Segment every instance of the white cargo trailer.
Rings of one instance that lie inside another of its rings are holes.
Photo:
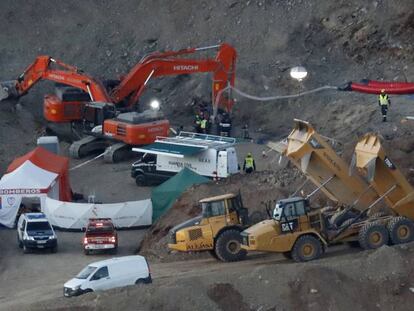
[[[234,147],[236,143],[236,138],[185,132],[181,132],[177,137],[159,137],[153,144],[139,148],[133,148],[133,150],[142,154],[141,158],[136,162],[132,166],[131,176],[136,180],[137,186],[158,184],[166,180],[186,167],[203,176],[214,178],[225,178],[232,174],[239,172],[239,168],[236,151]]]

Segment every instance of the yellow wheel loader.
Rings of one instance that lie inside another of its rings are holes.
[[[202,211],[201,215],[180,224],[172,228],[169,233],[169,242],[168,247],[172,250],[186,252],[209,251],[213,257],[226,262],[242,260],[246,255],[246,250],[241,249],[241,239],[240,232],[247,228],[253,218],[260,217],[255,211],[249,219],[247,208],[244,207],[240,195],[229,194],[206,198],[200,201]]]

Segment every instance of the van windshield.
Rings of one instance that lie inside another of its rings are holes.
[[[87,279],[97,268],[92,266],[88,266],[84,268],[75,278],[80,279]]]

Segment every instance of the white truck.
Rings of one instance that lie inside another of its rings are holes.
[[[225,178],[232,174],[239,172],[239,168],[236,151],[234,147],[236,143],[236,138],[186,132],[180,132],[179,136],[171,137],[158,137],[153,144],[139,148],[133,148],[133,150],[142,154],[141,158],[136,162],[132,164],[131,177],[134,178],[138,186],[144,186],[158,184],[163,182],[176,174],[186,167],[203,176],[216,179]]]

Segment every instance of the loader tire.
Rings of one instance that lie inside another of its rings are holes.
[[[320,257],[323,253],[323,247],[321,241],[313,235],[303,235],[298,238],[295,243],[292,249],[291,253],[292,259],[296,262],[304,262],[316,259]]]
[[[230,229],[221,233],[217,238],[215,244],[215,252],[217,256],[221,261],[228,262],[239,261],[244,259],[247,255],[247,251],[241,248],[242,238],[239,231],[234,229]]]
[[[404,217],[398,216],[400,217],[395,217],[391,219],[387,226],[391,243],[396,245],[397,244],[407,243],[414,240],[414,222]]]
[[[371,249],[375,249],[387,244],[389,240],[389,236],[387,228],[379,222],[370,222],[361,227],[358,236],[358,240],[361,247],[366,250]]]

